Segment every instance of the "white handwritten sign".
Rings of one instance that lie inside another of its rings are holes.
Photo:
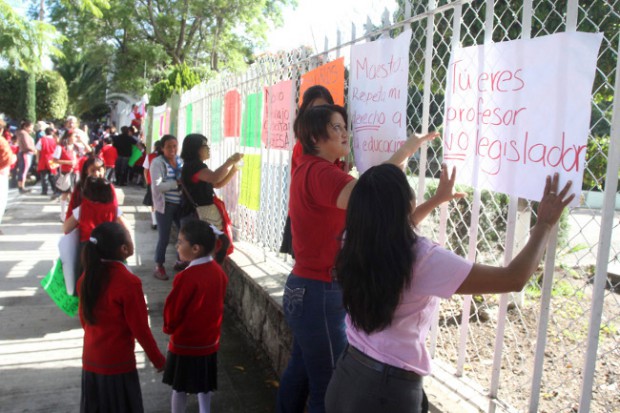
[[[409,47],[412,31],[406,31],[394,39],[382,39],[369,43],[352,46],[349,83],[349,100],[353,138],[353,144],[356,167],[361,173],[373,166],[385,161],[402,146],[406,139],[407,119],[406,113],[409,64]]]
[[[556,172],[560,173],[561,186],[568,180],[573,180],[573,193],[580,194],[585,163],[586,147],[591,111],[591,93],[598,51],[602,38],[601,34],[575,32],[457,49],[452,55],[449,67],[446,91],[444,142],[444,162],[457,167],[457,181],[478,188],[492,190],[532,200],[541,200],[546,176]]]

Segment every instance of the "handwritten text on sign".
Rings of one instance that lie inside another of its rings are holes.
[[[321,85],[328,89],[333,99],[335,104],[344,106],[344,82],[345,78],[344,57],[342,57],[318,67],[302,75],[299,93],[299,106],[301,106],[303,99],[303,95],[308,88],[315,85]]]
[[[351,59],[349,94],[349,102],[351,109],[351,119],[356,168],[362,173],[372,166],[385,161],[400,148],[406,139],[407,119],[406,115],[409,62],[409,45],[412,31],[406,31],[394,39],[382,39],[369,43],[352,46]]]
[[[291,141],[289,134],[291,121],[292,121],[291,110],[293,87],[293,81],[287,80],[265,89],[263,109],[262,141],[266,148],[288,149]]]
[[[457,181],[475,187],[492,190],[532,200],[540,200],[545,182],[544,177],[555,172],[560,173],[562,186],[567,180],[573,180],[573,191],[580,192],[585,163],[586,147],[591,110],[590,102],[598,49],[602,38],[600,34],[578,33],[563,33],[554,35],[458,49],[453,54],[449,67],[446,94],[444,145],[444,161],[458,168]]]

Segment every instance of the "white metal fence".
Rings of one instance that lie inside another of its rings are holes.
[[[252,103],[251,96],[282,80],[293,79],[298,87],[300,74],[343,55],[346,63],[352,44],[373,40],[383,34],[396,34],[406,27],[411,28],[408,122],[417,131],[441,130],[444,93],[450,50],[456,45],[471,45],[535,37],[565,31],[604,32],[604,40],[600,51],[592,100],[592,117],[582,205],[568,212],[550,243],[543,268],[521,294],[477,297],[466,296],[443,301],[429,341],[436,363],[434,375],[456,391],[472,386],[481,396],[481,407],[486,411],[505,410],[555,412],[611,412],[620,410],[620,283],[607,273],[619,266],[620,238],[616,208],[620,147],[620,105],[614,103],[620,97],[618,61],[620,21],[620,1],[534,0],[496,1],[428,1],[403,4],[393,24],[385,13],[374,30],[368,23],[360,36],[354,27],[337,29],[337,44],[331,48],[326,39],[324,53],[310,54],[307,49],[263,56],[245,74],[222,76],[150,111],[149,132],[155,139],[169,129],[181,139],[189,132],[200,132],[209,137],[212,145],[211,167],[217,167],[235,151],[261,155],[260,182],[260,208],[253,210],[238,204],[239,182],[229,185],[221,192],[240,237],[264,248],[266,254],[277,255],[287,214],[290,150],[279,150],[241,146],[239,135],[225,136],[221,115],[230,91],[237,90],[241,104],[238,125],[243,124],[244,105]],[[485,191],[470,190],[470,198],[445,206],[421,228],[423,233],[470,259],[496,265],[507,264],[526,239],[536,204]],[[441,160],[441,144],[422,148],[418,162],[412,163],[412,183],[419,194],[432,191]]]

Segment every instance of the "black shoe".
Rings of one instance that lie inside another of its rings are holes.
[[[20,194],[30,193],[32,191],[29,189],[19,188],[18,190]]]
[[[157,230],[157,225],[151,225],[151,229],[153,230]]]

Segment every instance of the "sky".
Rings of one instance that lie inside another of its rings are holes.
[[[324,50],[325,36],[328,36],[330,48],[336,45],[337,31],[340,27],[343,42],[351,40],[351,24],[356,23],[356,37],[360,37],[364,32],[363,25],[369,15],[373,24],[378,25],[381,21],[382,12],[387,8],[391,15],[396,10],[397,5],[395,0],[299,0],[296,9],[288,8],[283,11],[284,26],[271,31],[268,36],[269,45],[265,51],[291,50],[303,45],[311,46],[315,52]]]

